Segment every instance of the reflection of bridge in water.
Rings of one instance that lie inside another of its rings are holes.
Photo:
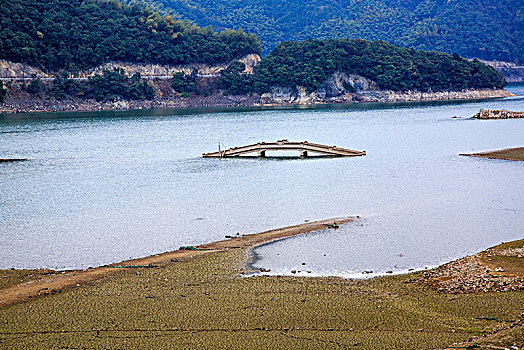
[[[366,151],[359,151],[346,149],[334,146],[329,146],[320,144],[310,143],[308,141],[298,142],[291,142],[287,140],[280,140],[276,142],[262,142],[245,146],[229,148],[230,149],[221,150],[219,145],[219,152],[203,153],[202,157],[211,158],[238,157],[257,152],[257,157],[266,157],[266,151],[296,151],[300,152],[300,157],[308,157],[310,153],[314,153],[320,156],[331,157],[337,157],[360,156],[365,155]]]

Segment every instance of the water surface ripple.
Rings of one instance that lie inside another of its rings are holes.
[[[433,265],[475,252],[500,242],[524,237],[524,163],[461,157],[459,153],[524,146],[524,120],[492,120],[451,119],[453,115],[469,117],[482,107],[524,110],[524,98],[514,97],[483,102],[380,105],[273,110],[239,110],[193,113],[163,111],[38,115],[27,118],[0,115],[0,158],[30,158],[27,162],[0,164],[0,268],[22,268],[45,267],[60,269],[83,268],[176,249],[183,245],[191,245],[223,239],[225,235],[257,232],[310,220],[349,215],[360,215],[361,219],[340,228],[292,238],[258,248],[256,266],[270,268],[273,273],[289,273],[293,268],[305,274],[355,276],[365,270],[398,272]],[[227,147],[283,139],[314,142],[367,151],[366,157],[331,159],[202,159],[201,153],[216,150],[219,141]],[[523,86],[511,86],[512,90],[524,95]]]

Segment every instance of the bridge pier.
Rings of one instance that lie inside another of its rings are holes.
[[[266,152],[265,150],[262,150],[258,151],[258,157],[266,157]]]
[[[300,157],[303,158],[308,157],[308,152],[305,150],[301,150],[300,153]]]

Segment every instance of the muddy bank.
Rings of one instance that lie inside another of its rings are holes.
[[[493,159],[509,160],[520,161],[524,161],[524,147],[517,147],[519,148],[514,148],[492,151],[479,153],[465,154],[461,154],[459,155],[466,156]]]

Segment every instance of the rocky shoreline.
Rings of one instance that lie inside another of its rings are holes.
[[[159,97],[152,100],[127,100],[105,101],[97,101],[93,99],[72,99],[68,98],[60,100],[53,98],[13,99],[7,98],[4,104],[0,105],[0,113],[32,113],[55,112],[77,112],[100,111],[134,110],[172,108],[198,108],[221,107],[230,107],[253,106],[257,105],[259,100],[254,96],[194,96],[187,98],[176,96],[165,98]]]
[[[457,294],[495,292],[520,291],[524,291],[524,279],[522,272],[524,261],[524,239],[506,244],[502,244],[488,249],[475,255],[465,257],[448,263],[426,272],[420,277],[409,280],[408,283],[418,283],[425,284],[435,289],[441,293]]]
[[[104,71],[121,70],[128,78],[138,74],[154,91],[155,98],[148,100],[128,100],[117,96],[111,101],[97,101],[91,96],[77,95],[68,93],[61,96],[55,92],[54,76],[27,65],[0,60],[0,78],[8,90],[4,102],[0,104],[0,113],[28,113],[51,112],[94,111],[187,108],[273,106],[331,104],[345,104],[375,102],[384,103],[397,102],[442,101],[499,98],[513,95],[504,89],[491,89],[429,92],[380,90],[375,82],[359,75],[335,71],[317,90],[310,92],[301,86],[289,87],[273,86],[269,92],[260,95],[255,93],[248,95],[227,95],[220,85],[219,79],[227,64],[212,66],[198,64],[174,66],[168,66],[111,62],[92,69],[71,74],[70,78],[83,85],[89,78]],[[190,93],[177,93],[170,84],[174,73],[195,74],[196,88]],[[253,73],[253,69],[260,61],[259,55],[248,55],[239,60],[244,64],[244,73],[249,74]],[[32,92],[28,92],[30,82],[39,78],[40,88]]]
[[[0,106],[0,113],[30,113],[53,112],[94,111],[155,109],[170,108],[195,108],[228,107],[279,106],[294,105],[341,104],[376,102],[386,103],[391,102],[443,101],[475,99],[498,98],[512,96],[512,94],[503,89],[495,90],[490,89],[424,93],[413,91],[404,92],[382,91],[375,90],[356,93],[348,93],[335,97],[329,97],[318,95],[317,93],[307,94],[299,89],[295,92],[281,89],[275,89],[270,93],[261,95],[230,95],[214,94],[206,96],[193,94],[185,98],[178,94],[160,94],[152,100],[133,100],[97,101],[93,99],[73,98],[66,98],[59,100],[51,96],[36,96],[20,91],[14,94],[9,94]]]
[[[281,88],[273,88],[271,92],[261,95],[261,104],[335,104],[339,103],[343,104],[356,103],[376,102],[380,103],[399,102],[439,101],[443,101],[495,98],[514,96],[513,94],[503,89],[464,90],[460,91],[424,92],[416,91],[392,91],[386,90],[364,89],[354,93],[345,93],[331,97],[324,91],[318,91],[308,94],[304,89],[298,88],[299,89]]]

